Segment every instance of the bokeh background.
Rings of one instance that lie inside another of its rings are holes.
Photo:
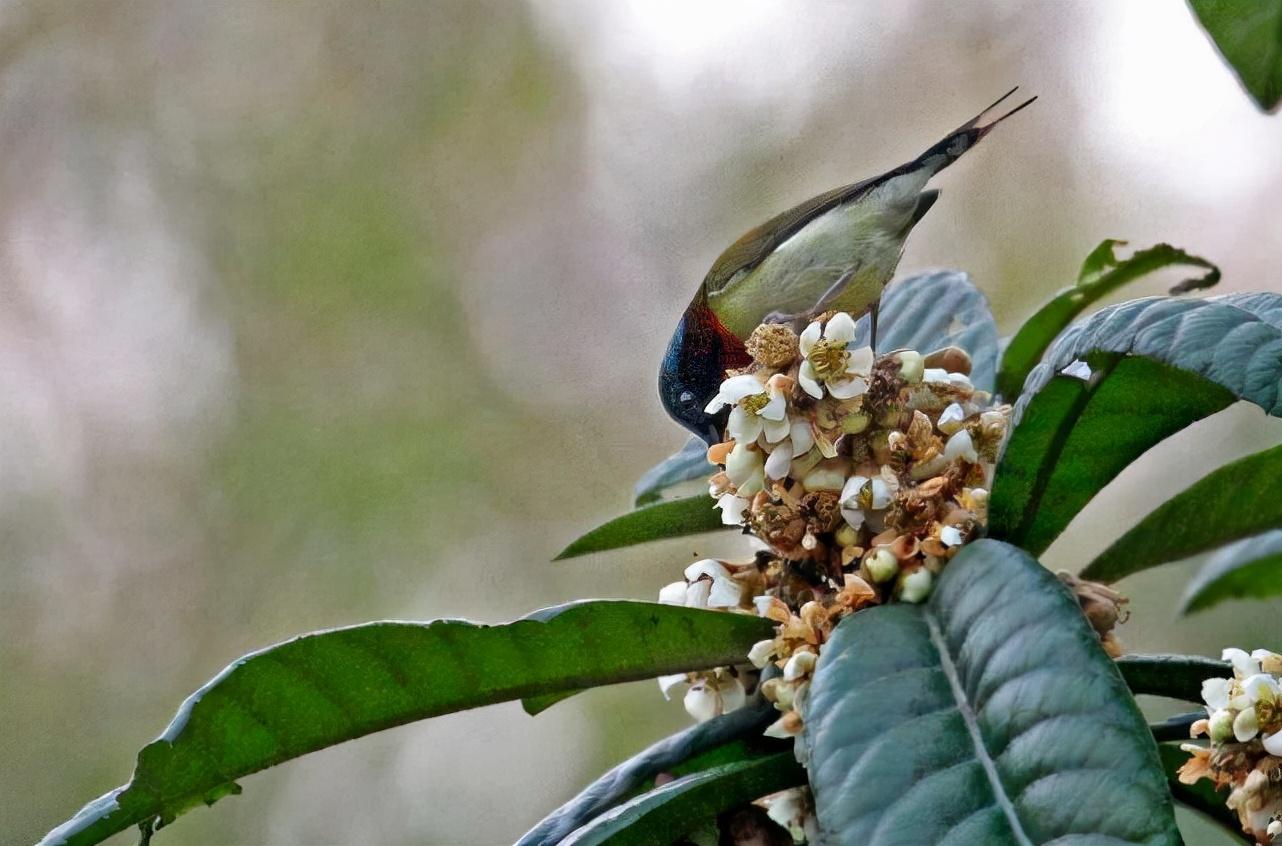
[[[1075,275],[1080,259],[1104,236],[1176,244],[1222,264],[1225,290],[1282,289],[1282,117],[1258,114],[1181,2],[805,3],[692,0],[7,0],[0,10],[0,838],[30,843],[89,799],[127,779],[137,749],[161,730],[182,698],[238,654],[306,630],[373,619],[460,616],[501,622],[543,605],[588,596],[649,598],[695,555],[735,552],[737,539],[685,540],[560,564],[548,561],[574,535],[629,507],[630,481],[684,440],[655,398],[656,365],[674,321],[715,255],[745,229],[808,195],[900,164],[1017,82],[1042,99],[937,180],[944,197],[913,235],[901,269],[965,268],[989,294],[1004,332]],[[392,730],[244,780],[245,794],[184,817],[163,839],[188,844],[497,844],[509,841],[601,770],[687,721],[646,682],[582,695],[533,721],[511,703]],[[1166,442],[1099,497],[1046,556],[1051,567],[1075,567],[1162,499],[1222,461],[1279,442],[1282,427],[1239,406]],[[1127,581],[1136,612],[1122,635],[1131,648],[1215,652],[1224,643],[1282,648],[1279,604],[1236,604],[1180,622],[1169,609],[1190,564]],[[1150,279],[1127,294],[1161,293],[1169,279]]]

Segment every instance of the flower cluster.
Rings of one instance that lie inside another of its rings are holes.
[[[1179,776],[1183,783],[1192,784],[1203,778],[1211,780],[1217,788],[1231,788],[1226,804],[1237,813],[1244,831],[1259,843],[1282,842],[1282,656],[1266,650],[1257,650],[1249,654],[1242,649],[1225,649],[1222,657],[1233,665],[1233,678],[1210,678],[1203,683],[1202,695],[1207,707],[1207,717],[1194,723],[1191,730],[1192,737],[1209,736],[1209,745],[1185,744],[1182,748],[1192,756],[1181,768]]]
[[[743,526],[763,547],[751,562],[697,561],[659,594],[662,602],[754,613],[776,622],[776,636],[753,647],[748,667],[679,675],[661,680],[666,696],[677,683],[691,683],[684,702],[692,715],[703,720],[731,709],[755,683],[753,669],[765,671],[760,689],[782,714],[766,733],[778,737],[793,737],[802,727],[800,710],[816,660],[835,623],[847,613],[888,601],[924,602],[941,568],[985,525],[988,479],[1009,422],[1009,406],[994,407],[990,396],[971,385],[969,356],[952,346],[925,355],[908,349],[876,358],[870,347],[855,348],[856,322],[840,311],[812,322],[799,336],[785,324],[762,324],[746,343],[754,364],[728,374],[706,411],[726,414],[726,440],[709,449],[709,460],[723,468],[710,479],[710,490],[727,524]]]

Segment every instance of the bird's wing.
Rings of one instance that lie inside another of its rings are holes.
[[[857,198],[878,184],[900,172],[902,167],[881,176],[837,188],[812,198],[774,217],[744,234],[720,255],[702,282],[707,295],[717,295],[741,272],[753,269],[780,245],[808,223],[829,210]]]

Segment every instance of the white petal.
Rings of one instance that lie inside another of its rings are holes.
[[[944,458],[948,461],[961,459],[971,463],[976,463],[979,459],[971,437],[967,430],[963,429],[951,435],[944,449]]]
[[[1061,371],[1061,374],[1088,382],[1092,374],[1089,366],[1086,362],[1079,359],[1072,362]]]
[[[775,645],[775,641],[773,639],[759,641],[753,645],[747,656],[751,664],[759,669],[765,668],[770,662],[774,655]],[[757,597],[754,601],[761,599],[761,597]]]
[[[965,418],[965,414],[963,409],[960,404],[954,402],[945,408],[941,413],[937,423],[937,428],[945,434],[950,435],[954,434],[962,428]]]
[[[718,499],[717,506],[722,512],[722,521],[724,525],[736,526],[742,523],[744,518],[744,513],[748,508],[750,504],[748,499],[731,494],[725,494]]]
[[[1278,684],[1270,675],[1262,673],[1249,677],[1241,683],[1244,692],[1251,702],[1258,702],[1262,698],[1271,702],[1276,698],[1279,690]]]
[[[879,476],[871,478],[871,506],[873,510],[883,510],[889,506],[891,499],[891,492],[886,480]]]
[[[1262,742],[1265,750],[1268,754],[1273,756],[1282,757],[1282,732],[1275,732],[1275,733],[1262,736]]]
[[[688,586],[686,594],[686,607],[706,608],[711,587],[711,582],[707,580],[701,580]]]
[[[738,678],[733,678],[729,684],[723,685],[720,689],[720,707],[723,714],[736,710],[744,705],[747,696],[742,683]]]
[[[754,374],[741,374],[725,380],[720,387],[720,393],[725,395],[732,402],[738,402],[746,397],[765,392],[764,384]]]
[[[749,412],[740,405],[735,405],[731,410],[727,424],[727,434],[739,444],[746,445],[755,440],[761,434],[762,422],[759,417]]]
[[[835,398],[841,400],[851,399],[867,392],[868,384],[862,377],[850,377],[845,379],[828,381],[827,386],[830,394]]]
[[[807,360],[802,363],[799,369],[798,376],[798,383],[807,394],[816,399],[821,399],[823,395],[822,389],[818,383],[811,363]]]
[[[1233,729],[1234,735],[1238,742],[1244,743],[1254,738],[1259,731],[1259,727],[1255,709],[1251,707],[1239,712],[1233,722]]]
[[[670,695],[673,688],[688,681],[687,674],[683,673],[660,676],[657,680],[661,691],[665,699],[670,700]]]
[[[948,375],[948,382],[953,386],[962,388],[973,389],[973,385],[970,379],[967,375],[959,373],[950,373]]]
[[[865,516],[862,510],[843,507],[841,510],[842,517],[851,528],[858,529],[862,527],[865,521]]]
[[[764,472],[764,468],[758,468],[750,478],[742,483],[736,486],[736,490],[739,495],[743,497],[751,497],[763,490],[765,485]]]
[[[813,671],[817,658],[817,654],[807,651],[801,651],[793,654],[787,661],[783,670],[783,679],[790,682],[799,679]]]
[[[699,722],[704,722],[720,715],[720,697],[703,683],[699,683],[688,690],[683,701],[684,706],[688,714]]]
[[[748,442],[738,441],[726,458],[726,473],[732,484],[739,486],[745,483],[762,469],[763,457],[761,453],[749,447]]]
[[[940,368],[926,368],[923,373],[923,381],[927,383],[949,383],[949,374],[947,370]]]
[[[753,598],[753,604],[759,616],[765,616],[767,612],[773,605],[773,597],[766,595],[760,595]]]
[[[704,408],[705,413],[710,414],[715,414],[731,402],[724,394],[718,393]]]
[[[856,332],[856,324],[851,315],[845,312],[839,312],[831,317],[825,327],[823,333],[825,339],[836,343],[847,344],[854,340]]]
[[[794,736],[794,732],[788,730],[786,727],[787,714],[774,722],[763,731],[764,736],[780,739],[789,739]]]
[[[866,346],[850,351],[850,355],[847,367],[847,373],[855,373],[866,374],[870,372],[875,362],[875,353],[871,347]]]
[[[802,455],[809,451],[814,445],[814,438],[810,423],[805,421],[791,423],[790,434],[794,455]]]
[[[702,559],[687,566],[684,571],[685,579],[689,582],[693,582],[706,575],[710,578],[728,577],[730,572],[721,561],[713,559]]]
[[[1222,660],[1229,661],[1233,666],[1236,678],[1243,679],[1260,673],[1259,663],[1243,650],[1236,648],[1225,648],[1222,653]]]
[[[772,444],[778,444],[790,436],[791,427],[789,421],[785,418],[778,421],[762,418],[763,429],[767,443]]]
[[[1229,703],[1231,681],[1223,678],[1212,678],[1204,681],[1201,688],[1202,697],[1207,705],[1213,709],[1218,710],[1227,708]]]
[[[807,356],[814,345],[818,341],[822,335],[822,328],[817,321],[809,324],[799,337],[799,349],[802,356]]]
[[[778,444],[770,454],[765,463],[765,475],[772,480],[779,480],[786,477],[790,468],[793,455],[793,448],[791,442],[785,441]]]
[[[685,581],[678,581],[669,584],[660,590],[658,598],[659,602],[665,604],[684,605],[686,596],[687,584]]]
[[[776,393],[770,399],[764,407],[758,412],[759,416],[768,420],[775,421],[784,420],[786,413],[786,397],[781,393]]]
[[[844,473],[838,469],[823,466],[819,466],[809,472],[802,481],[803,488],[808,492],[819,491],[826,491],[837,492],[841,490],[845,479]]]
[[[957,527],[949,526],[943,526],[940,531],[939,539],[945,546],[950,547],[961,545],[963,542],[963,537],[962,533]]]
[[[857,497],[869,481],[868,477],[861,475],[855,475],[848,479],[842,489],[840,496],[840,502],[846,507],[856,507],[858,503],[852,502],[852,498]]]
[[[741,601],[742,591],[738,582],[726,577],[715,577],[713,581],[707,604],[709,608],[727,608],[738,607]]]

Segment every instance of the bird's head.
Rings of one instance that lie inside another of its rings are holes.
[[[659,385],[661,400],[669,415],[676,421],[711,445],[720,442],[728,411],[724,410],[717,414],[708,414],[704,409],[717,393],[726,369],[744,367],[752,362],[742,342],[725,328],[706,304],[696,301],[684,313],[667,348],[660,373]]]

